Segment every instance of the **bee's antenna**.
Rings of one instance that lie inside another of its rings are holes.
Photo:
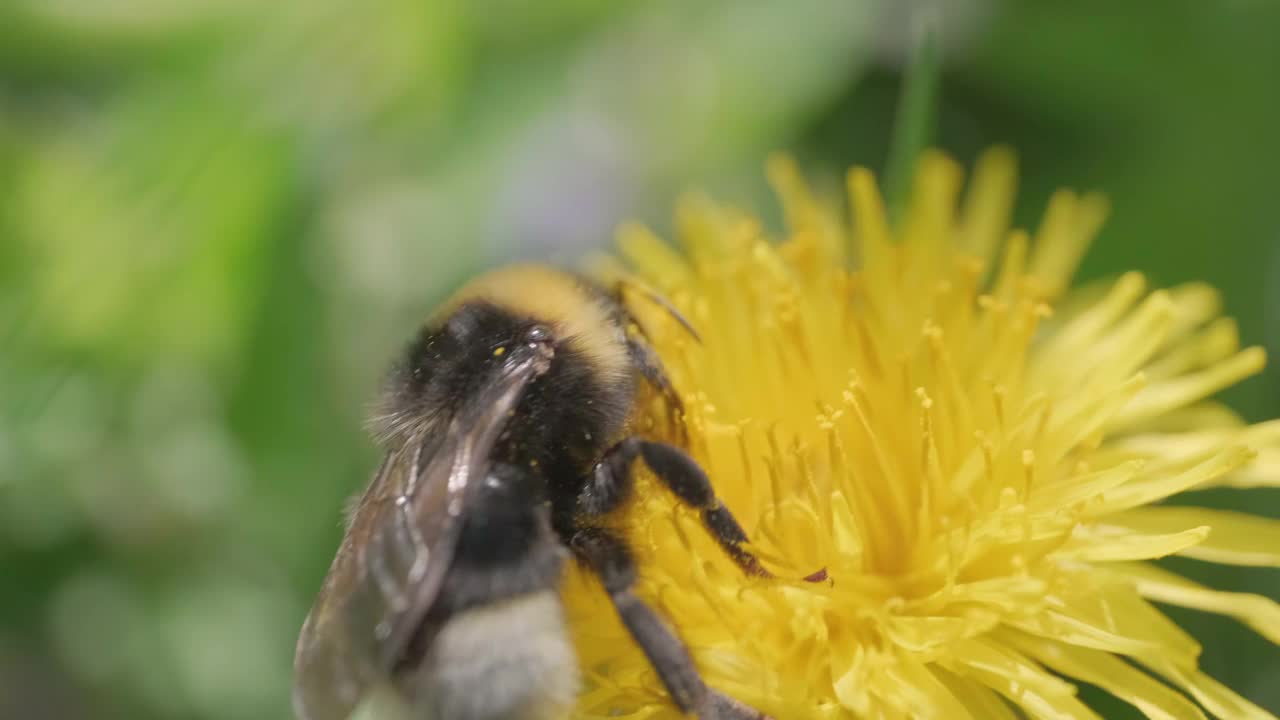
[[[629,291],[637,293],[645,299],[661,308],[685,330],[695,341],[701,344],[702,340],[699,334],[687,318],[663,295],[649,286],[630,278],[623,278],[618,280],[619,293],[625,293]]]

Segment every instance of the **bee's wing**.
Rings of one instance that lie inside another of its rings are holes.
[[[372,688],[387,681],[394,665],[434,601],[451,561],[467,500],[487,469],[493,446],[529,381],[538,373],[536,363],[528,362],[509,366],[496,381],[478,393],[445,423],[434,424],[431,433],[416,437],[388,455],[355,510],[349,526],[314,605],[301,630],[295,660],[294,708],[303,720],[345,720]]]

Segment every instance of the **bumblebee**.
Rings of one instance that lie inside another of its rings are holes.
[[[632,494],[634,465],[642,461],[679,500],[699,510],[706,529],[747,574],[767,575],[743,545],[748,539],[699,466],[680,447],[635,435],[633,424],[638,395],[646,384],[679,406],[661,365],[622,301],[621,295],[573,274],[539,266],[514,266],[482,276],[459,291],[421,330],[391,374],[374,425],[386,458],[349,514],[346,533],[299,636],[295,661],[294,709],[300,720],[344,720],[372,691],[391,687],[416,720],[554,720],[568,715],[579,687],[578,671],[558,593],[564,562],[572,556],[599,579],[625,625],[680,710],[704,720],[767,720],[764,715],[704,685],[682,641],[663,620],[631,591],[637,572],[627,542],[599,521]]]

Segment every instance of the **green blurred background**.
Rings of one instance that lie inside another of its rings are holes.
[[[364,483],[375,459],[361,422],[388,359],[431,305],[459,279],[505,257],[569,258],[607,242],[615,222],[633,216],[663,227],[673,195],[693,184],[769,208],[760,169],[767,151],[790,148],[817,176],[833,178],[850,162],[883,169],[915,4],[808,0],[803,3],[550,0],[333,0],[280,4],[234,0],[0,0],[0,718],[286,718],[291,655],[299,623],[336,545],[341,501]],[[937,142],[967,162],[993,141],[1013,143],[1024,161],[1020,217],[1031,224],[1056,184],[1103,190],[1114,198],[1114,215],[1085,264],[1086,277],[1140,267],[1160,285],[1200,278],[1221,287],[1246,343],[1280,348],[1280,6],[1273,2],[1007,2],[955,0],[941,14],[942,79]],[[1280,711],[1280,652],[1232,622],[1174,611],[1205,643],[1205,668],[1265,706]],[[1271,371],[1231,391],[1226,399],[1252,420],[1280,415],[1279,373]],[[1280,596],[1277,570],[1208,569],[1185,561],[1177,568],[1222,587]],[[1249,508],[1280,516],[1277,493],[1253,492]],[[1240,507],[1241,495],[1224,493],[1196,501]],[[1134,716],[1110,703],[1107,718]]]

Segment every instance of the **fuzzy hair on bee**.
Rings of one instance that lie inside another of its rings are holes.
[[[525,265],[495,270],[464,286],[426,321],[391,372],[370,425],[386,456],[367,488],[351,508],[345,535],[300,634],[295,662],[294,707],[299,720],[343,720],[375,689],[390,685],[418,720],[550,720],[567,715],[579,686],[579,675],[558,594],[565,562],[572,558],[597,577],[635,642],[642,648],[677,708],[705,720],[759,720],[765,716],[704,684],[683,643],[666,621],[631,592],[637,572],[627,541],[601,520],[631,497],[635,464],[643,462],[677,499],[701,512],[704,526],[748,576],[768,574],[744,546],[747,535],[715,494],[711,481],[682,447],[636,434],[637,395],[648,384],[678,410],[679,398],[629,312],[621,288],[606,288],[577,275],[543,266]]]
[[[633,360],[628,354],[627,319],[601,290],[584,279],[554,269],[534,265],[503,268],[486,274],[465,286],[433,314],[390,375],[370,425],[375,437],[385,444],[403,440],[408,434],[425,430],[469,397],[470,386],[451,387],[435,381],[444,365],[464,362],[487,363],[486,352],[499,361],[510,341],[502,319],[525,317],[555,328],[559,352],[565,359],[559,364],[573,371],[572,376],[558,379],[566,389],[590,389],[594,393],[590,400],[598,416],[593,424],[614,426],[625,420],[630,409],[627,398],[634,390]]]

